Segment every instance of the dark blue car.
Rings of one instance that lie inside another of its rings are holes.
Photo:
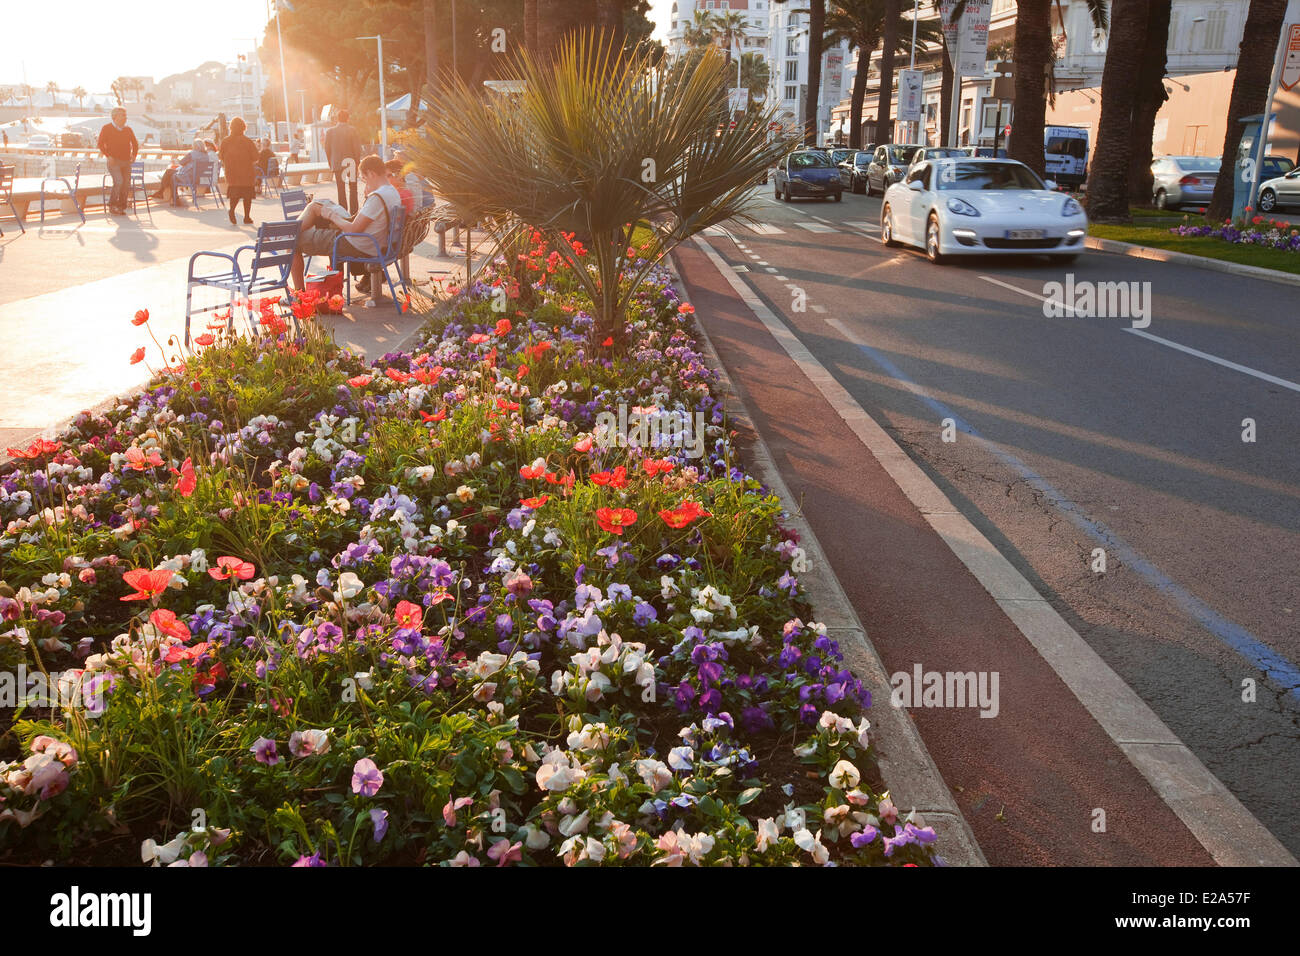
[[[776,198],[790,201],[795,197],[832,198],[837,202],[841,200],[843,186],[839,176],[839,170],[826,153],[818,150],[797,150],[785,157],[778,165],[773,179]]]

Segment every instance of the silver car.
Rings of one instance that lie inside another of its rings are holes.
[[[1279,207],[1288,206],[1300,206],[1300,168],[1296,168],[1289,159],[1278,157],[1266,157],[1262,171],[1265,181],[1261,183],[1258,201],[1259,212],[1268,213]]]
[[[1186,205],[1208,205],[1213,194],[1222,158],[1199,156],[1167,156],[1156,160],[1152,164],[1154,205],[1159,209],[1176,208]]]

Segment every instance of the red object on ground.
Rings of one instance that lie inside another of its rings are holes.
[[[343,283],[343,275],[340,271],[332,270],[321,274],[314,274],[306,276],[304,284],[305,289],[317,291],[319,297],[316,304],[318,312],[338,314],[342,312],[342,308],[335,310],[330,303],[330,299],[335,295],[340,295],[344,292]]]

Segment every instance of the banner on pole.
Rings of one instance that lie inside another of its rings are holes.
[[[912,69],[900,69],[898,73],[898,120],[906,122],[917,122],[921,120],[923,108],[923,93],[924,71]]]

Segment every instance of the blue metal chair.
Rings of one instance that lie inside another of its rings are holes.
[[[47,197],[61,201],[66,199],[71,201],[83,224],[87,221],[85,215],[77,199],[77,191],[79,187],[80,171],[80,163],[75,166],[75,175],[74,182],[71,186],[65,177],[55,177],[43,179],[41,184],[40,199],[40,221],[44,225],[45,217],[45,202]],[[62,184],[63,192],[56,190],[47,190],[47,184]]]
[[[143,193],[143,198],[146,205],[146,211],[151,213],[150,200],[150,192],[145,180],[145,167],[143,162],[132,162],[130,167],[129,196],[133,213],[136,209],[137,193]]]
[[[19,224],[21,232],[25,234],[25,226],[22,218],[17,212],[12,200],[12,195],[15,165],[0,165],[0,201],[8,205],[15,219]],[[0,228],[0,236],[3,236],[3,230]]]
[[[301,229],[299,221],[263,223],[259,226],[256,244],[239,247],[234,254],[206,251],[197,252],[189,259],[185,321],[185,345],[190,346],[190,316],[221,309],[221,304],[195,309],[192,304],[192,294],[195,286],[228,291],[229,327],[233,331],[236,302],[246,302],[276,292],[282,292],[287,299],[290,272]],[[195,273],[195,263],[204,258],[222,259],[230,267],[220,272],[200,275]],[[251,261],[241,267],[240,256],[246,252],[251,254]]]
[[[305,190],[298,188],[282,189],[280,193],[283,215],[285,220],[296,219],[303,211],[309,203]]]
[[[273,189],[278,193],[283,191],[285,185],[282,177],[278,158],[272,155],[268,160],[264,171],[258,173],[257,185],[264,195],[270,196]]]
[[[219,206],[224,208],[226,204],[219,185],[221,164],[219,160],[209,164],[207,184],[212,194],[215,198]]]
[[[366,265],[368,273],[381,272],[388,283],[395,307],[400,314],[402,304],[397,295],[392,278],[388,270],[390,266],[398,265],[398,279],[405,294],[408,286],[399,264],[402,254],[402,239],[406,216],[405,208],[399,205],[391,214],[386,242],[382,250],[377,240],[368,233],[342,233],[335,237],[331,253],[331,264],[333,269],[340,269],[345,265]],[[345,239],[352,247],[363,252],[370,248],[375,250],[374,256],[340,254],[339,243]],[[347,283],[347,304],[351,304],[351,284]]]
[[[173,179],[175,194],[179,199],[182,195],[184,189],[190,190],[194,207],[199,209],[199,189],[204,186],[210,175],[211,163],[205,159],[196,159],[192,164],[179,168]]]

